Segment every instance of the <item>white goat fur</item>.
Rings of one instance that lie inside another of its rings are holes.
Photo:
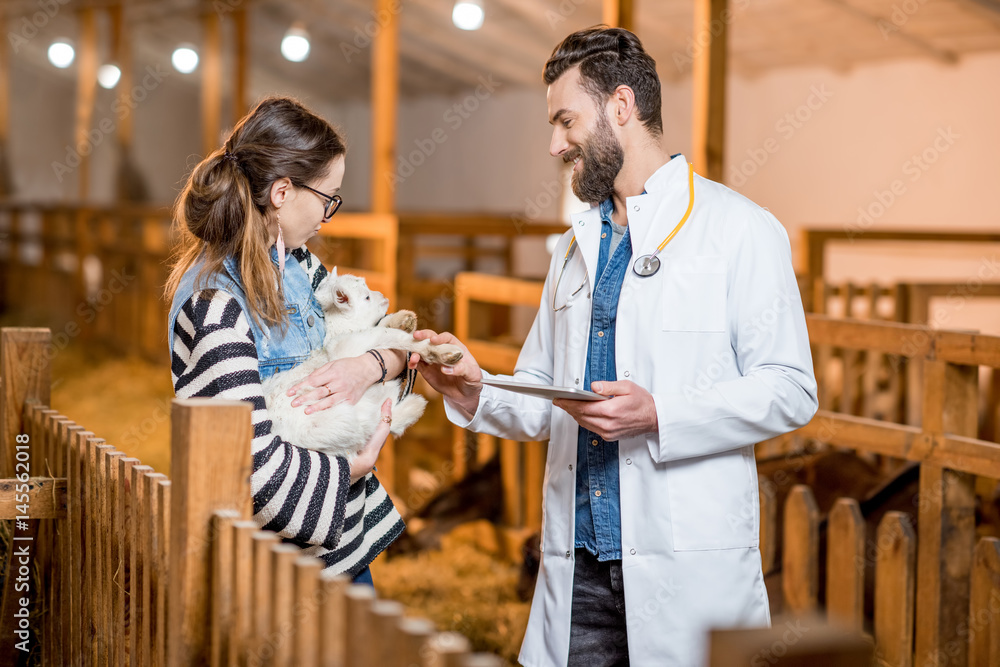
[[[316,289],[316,297],[326,314],[324,347],[294,368],[276,373],[263,383],[263,391],[273,430],[291,443],[311,449],[351,458],[370,440],[381,418],[381,405],[387,399],[393,399],[391,433],[398,437],[422,415],[427,401],[421,396],[413,393],[398,401],[402,381],[387,378],[384,384],[376,384],[368,389],[357,404],[343,403],[306,415],[303,406],[291,407],[292,396],[285,395],[289,388],[329,361],[363,355],[370,349],[392,349],[418,353],[426,362],[453,365],[462,358],[461,349],[453,345],[432,345],[427,341],[415,341],[411,333],[416,328],[416,315],[409,311],[401,311],[387,316],[388,300],[380,292],[369,290],[363,278],[346,274],[338,276],[335,268]],[[307,392],[309,388],[300,389],[299,394]]]

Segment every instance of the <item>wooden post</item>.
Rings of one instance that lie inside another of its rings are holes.
[[[776,564],[777,545],[779,537],[777,533],[777,522],[778,502],[774,485],[770,484],[765,488],[761,488],[759,493],[760,515],[759,548],[761,555],[763,575],[769,574],[774,568]]]
[[[235,44],[235,61],[233,77],[234,86],[232,104],[233,124],[235,125],[248,111],[248,81],[249,61],[248,38],[248,20],[245,5],[241,5],[233,11],[234,38]]]
[[[398,640],[395,649],[395,659],[391,664],[395,667],[407,667],[419,665],[421,658],[426,652],[425,648],[434,631],[434,626],[430,621],[422,618],[405,618],[400,620],[397,636]]]
[[[374,36],[372,50],[372,83],[373,143],[371,195],[371,210],[376,213],[392,213],[395,208],[395,181],[399,72],[399,16],[400,6],[396,0],[375,0],[375,14],[380,17],[381,30]]]
[[[996,538],[982,538],[977,545],[971,587],[969,667],[990,667],[1000,664],[1000,541]]]
[[[470,647],[468,639],[459,633],[451,632],[441,632],[431,637],[426,646],[426,656],[423,663],[424,667],[461,667],[465,657],[470,653]]]
[[[369,607],[367,621],[372,637],[378,637],[377,641],[372,642],[367,652],[368,660],[368,667],[386,667],[392,665],[397,639],[399,622],[403,617],[404,609],[402,604],[396,601],[388,600],[377,600]]]
[[[9,149],[8,144],[10,133],[10,104],[11,94],[8,43],[5,39],[0,46],[0,199],[10,196],[13,185],[11,181],[10,166],[8,155]],[[0,35],[7,35],[7,19],[4,13],[0,11]],[[0,291],[0,307],[4,304],[5,294]],[[4,290],[6,286],[0,283],[0,290]]]
[[[79,16],[80,32],[77,66],[77,93],[75,143],[76,150],[79,156],[78,177],[78,199],[84,203],[89,197],[89,170],[90,156],[94,148],[91,144],[89,136],[96,96],[98,61],[97,47],[98,33],[96,10],[92,7],[87,7],[80,10]]]
[[[910,667],[913,663],[914,573],[916,535],[913,531],[910,517],[902,512],[893,511],[887,513],[878,526],[876,539],[877,549],[875,580],[875,627],[876,653],[880,664],[896,667]]]
[[[371,635],[368,616],[368,611],[375,599],[375,590],[370,586],[358,584],[350,584],[345,588],[344,596],[346,601],[345,608],[345,626],[346,648],[344,666],[349,667],[367,667],[366,652],[371,650],[371,645],[378,639]]]
[[[201,107],[202,129],[202,153],[205,158],[220,146],[222,90],[222,31],[220,14],[210,8],[210,3],[206,3],[206,9],[202,18],[203,34],[203,45],[201,57]]]
[[[694,0],[694,40],[697,47],[693,59],[693,160],[695,170],[707,178],[718,181],[723,179],[725,131],[728,25],[731,15],[727,0]]]
[[[602,10],[602,23],[610,27],[619,27],[628,30],[633,30],[634,22],[634,4],[632,0],[604,0]]]
[[[171,477],[173,489],[171,501],[170,563],[171,593],[169,601],[168,664],[175,666],[209,663],[209,574],[212,512],[219,509],[234,509],[247,519],[251,513],[251,493],[250,486],[251,464],[248,449],[252,436],[250,414],[252,406],[246,402],[215,399],[175,399],[172,404],[171,417],[172,436]]]
[[[962,633],[967,626],[970,601],[970,578],[975,540],[975,476],[924,463],[921,467],[918,513],[916,640],[916,664],[967,664],[968,638]],[[923,360],[924,392],[923,429],[933,437],[943,433],[975,437],[977,425],[978,366],[957,366],[937,360]]]
[[[851,498],[839,498],[828,516],[827,594],[826,603],[829,621],[860,632],[863,628],[865,556],[864,552],[865,526],[858,502]]]
[[[23,433],[22,417],[25,403],[33,399],[44,405],[50,404],[51,375],[49,350],[51,343],[51,332],[45,328],[3,328],[0,332],[0,398],[0,437],[2,441],[0,449],[0,478],[11,478],[15,476],[14,466],[16,450],[16,436]]]
[[[787,607],[793,614],[803,614],[814,611],[817,605],[818,589],[818,531],[819,513],[811,489],[804,485],[796,485],[791,491],[786,501],[784,520],[784,537],[782,545],[783,565],[783,591]]]
[[[350,578],[343,574],[333,574],[326,571],[320,573],[320,584],[322,592],[322,601],[319,613],[320,631],[320,667],[344,667],[346,644],[347,601],[345,595],[346,588],[351,584]]]
[[[294,654],[292,663],[298,667],[319,667],[320,661],[319,647],[320,643],[320,615],[319,611],[323,593],[320,583],[320,574],[325,566],[324,562],[318,558],[302,556],[294,562],[294,590],[295,606],[293,632],[291,639]]]
[[[233,523],[235,560],[233,570],[233,617],[227,664],[232,665],[240,664],[241,657],[249,646],[252,633],[253,611],[253,536],[260,528],[252,521],[244,520]]]
[[[236,565],[234,523],[239,520],[239,514],[233,510],[223,509],[215,512],[212,517],[212,533],[215,537],[211,544],[212,558],[211,585],[211,626],[210,631],[211,653],[211,667],[221,667],[227,664],[234,627],[235,602],[234,587],[235,580],[233,576]]]

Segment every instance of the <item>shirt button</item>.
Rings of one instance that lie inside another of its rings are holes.
[[[630,458],[626,459],[626,465],[631,465],[632,463]]]
[[[606,238],[607,234],[606,233],[602,233],[601,237],[602,239]]]
[[[597,446],[598,445],[598,441],[597,439],[593,439],[591,443],[593,446]]]
[[[315,320],[314,316],[313,315],[309,315],[307,319],[307,323],[310,327],[314,326]]]
[[[630,376],[630,372],[629,371],[625,371],[624,374],[625,377],[629,377]]]
[[[603,331],[599,331],[598,333],[598,337],[602,337],[604,336],[604,332]]]
[[[602,491],[598,490],[594,492],[596,497],[600,497],[601,496],[601,492]]]
[[[634,549],[630,549],[630,553],[631,555],[635,555],[636,554],[636,550]]]

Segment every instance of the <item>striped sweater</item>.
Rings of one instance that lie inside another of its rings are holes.
[[[251,452],[253,459],[252,485],[254,521],[325,561],[329,570],[356,575],[403,532],[404,524],[386,492],[372,473],[351,485],[348,460],[299,447],[274,432],[265,406],[254,339],[245,313],[234,297],[219,289],[198,291],[183,305],[175,323],[171,373],[177,398],[214,397],[252,402],[253,434]],[[326,269],[303,247],[291,253],[309,274],[313,290],[326,275]]]

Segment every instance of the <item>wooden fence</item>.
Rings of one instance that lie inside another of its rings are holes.
[[[982,667],[1000,664],[1000,541],[991,537],[976,542],[975,508],[976,476],[1000,480],[1000,443],[977,439],[979,367],[1000,368],[1000,337],[936,330],[925,326],[840,319],[810,313],[807,318],[811,345],[921,362],[921,426],[916,426],[821,409],[808,425],[793,433],[758,445],[758,454],[795,456],[811,443],[883,456],[895,462],[920,462],[920,490],[914,516],[890,512],[879,525],[872,554],[856,500],[840,499],[827,517],[821,517],[811,490],[805,486],[793,488],[784,507],[777,508],[773,494],[761,493],[761,548],[765,571],[776,569],[775,553],[782,553],[783,608],[799,615],[818,611],[819,572],[827,571],[827,613],[831,620],[861,629],[865,563],[874,565],[876,593],[874,631],[878,655],[885,665],[950,665]],[[469,303],[476,301],[507,305],[539,303],[541,284],[473,274],[460,274],[457,279],[456,326],[459,337],[468,332]],[[520,345],[463,337],[473,356],[489,371],[511,373]],[[501,459],[505,484],[510,479],[512,500],[505,500],[531,514],[539,508],[525,506],[526,497],[540,503],[535,487],[537,476]],[[460,470],[474,460],[483,460],[483,439],[458,432],[455,437],[455,469]],[[544,450],[538,443],[512,443],[534,456]],[[819,553],[821,521],[827,525],[827,553]],[[777,535],[777,512],[784,512],[783,535]],[[496,450],[487,440],[486,453]]]
[[[244,665],[368,667],[485,667],[503,664],[496,656],[470,655],[468,640],[454,633],[436,633],[429,621],[404,617],[400,603],[376,599],[370,587],[351,584],[345,576],[327,576],[320,560],[306,555],[250,521],[250,403],[209,399],[174,400],[172,407],[172,459],[169,479],[48,407],[50,332],[46,329],[3,329],[0,335],[0,477],[0,520],[11,523],[0,633],[0,664],[18,664],[17,637],[45,665]],[[28,582],[29,592],[14,588],[19,580]]]

